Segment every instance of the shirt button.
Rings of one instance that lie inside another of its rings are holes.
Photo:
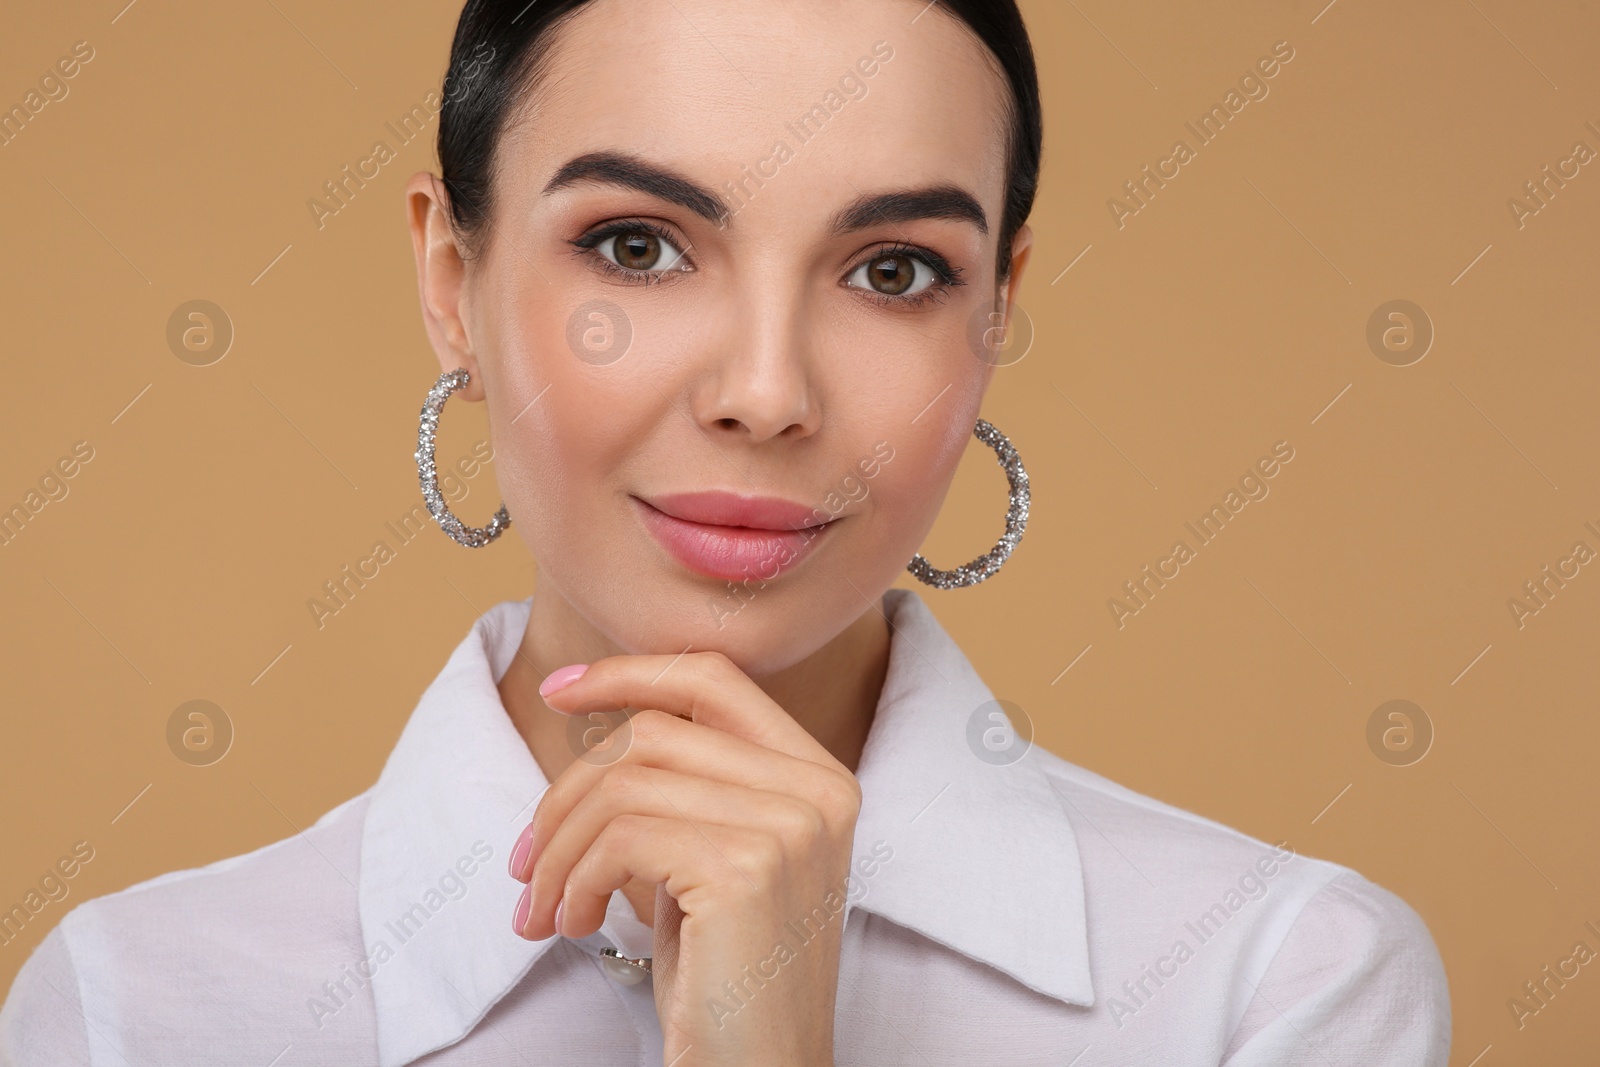
[[[649,966],[649,957],[645,957],[638,963],[630,962],[630,958],[623,956],[611,947],[601,948],[600,957],[602,966],[612,979],[623,985],[636,985],[650,975]]]

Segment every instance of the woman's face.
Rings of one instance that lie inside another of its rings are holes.
[[[904,569],[932,526],[971,434],[993,366],[974,345],[996,303],[996,247],[1005,191],[1006,83],[980,42],[957,20],[920,0],[593,0],[560,31],[539,88],[515,110],[499,144],[491,225],[483,256],[452,274],[449,252],[422,256],[425,315],[443,366],[472,371],[467,398],[486,397],[500,489],[517,532],[537,559],[539,597],[556,593],[624,652],[720,649],[754,677],[784,668],[811,654],[869,609]],[[993,509],[998,523],[1006,500],[997,475]],[[1015,274],[1027,257],[1023,232]]]

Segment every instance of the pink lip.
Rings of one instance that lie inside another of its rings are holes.
[[[834,520],[820,521],[816,509],[778,498],[744,496],[718,491],[662,495],[647,501],[634,496],[647,529],[666,550],[685,567],[705,576],[729,581],[770,580],[799,563],[814,548]]]

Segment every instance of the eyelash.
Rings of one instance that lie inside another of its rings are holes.
[[[937,301],[942,301],[950,290],[965,284],[961,279],[963,268],[951,264],[942,256],[931,250],[899,242],[876,250],[853,265],[848,273],[852,275],[862,267],[884,257],[899,255],[921,262],[933,272],[936,280],[925,289],[910,296],[896,296],[850,286],[881,305],[888,307],[916,307]]]
[[[904,256],[922,263],[934,273],[935,282],[912,296],[897,296],[846,285],[885,307],[918,307],[943,298],[950,289],[966,284],[961,278],[965,269],[951,264],[942,256],[931,250],[897,241],[856,261],[846,274],[847,278],[875,260],[894,255]],[[570,242],[574,247],[574,254],[589,259],[594,267],[629,284],[658,284],[672,275],[691,272],[694,268],[677,267],[663,271],[641,271],[619,266],[594,250],[608,238],[645,231],[678,248],[679,239],[665,228],[645,220],[619,220],[601,226]],[[679,257],[687,260],[687,250]]]
[[[591,260],[593,265],[607,275],[617,277],[630,284],[656,284],[675,274],[688,272],[694,268],[677,267],[666,271],[641,271],[622,267],[610,261],[596,251],[597,246],[609,238],[626,234],[646,232],[676,247],[680,247],[680,239],[663,227],[644,220],[618,220],[603,225],[572,241],[577,256]],[[687,259],[687,250],[680,258]]]

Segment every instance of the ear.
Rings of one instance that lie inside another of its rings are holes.
[[[425,170],[410,177],[406,189],[406,208],[417,268],[420,300],[425,327],[443,372],[466,368],[471,381],[455,394],[472,402],[484,400],[484,385],[467,328],[464,304],[466,267],[449,220],[447,191],[441,179]]]
[[[1029,224],[1025,223],[1018,230],[1012,246],[1011,271],[1006,285],[1003,326],[1008,332],[1011,324],[1011,315],[1021,284],[1023,274],[1030,259],[1033,241],[1033,232]]]
[[[995,299],[1003,301],[998,307],[1001,318],[1001,338],[1009,337],[1012,323],[1012,314],[1020,287],[1024,271],[1031,257],[1033,232],[1028,224],[1024,223],[1015,235],[1012,247],[1010,275],[1002,289],[996,288]],[[985,359],[985,389],[991,381],[997,364]]]

